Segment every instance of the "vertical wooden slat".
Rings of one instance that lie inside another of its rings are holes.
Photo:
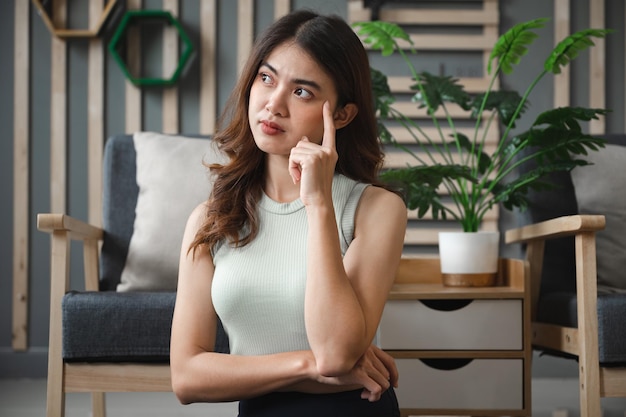
[[[125,106],[126,110],[125,115],[125,123],[126,133],[131,134],[142,130],[142,93],[140,88],[135,86],[128,80],[126,80],[125,89]],[[127,53],[126,62],[128,67],[131,72],[138,74],[140,70],[140,36],[135,27],[129,27],[127,34]],[[126,5],[128,10],[140,9],[142,4],[142,0],[127,0]]]
[[[200,5],[200,20],[202,23],[200,31],[200,40],[201,46],[200,61],[201,73],[199,106],[200,118],[199,125],[199,132],[202,134],[213,134],[215,130],[217,109],[216,104],[217,93],[216,86],[217,65],[216,60],[217,11],[216,0],[203,0]]]
[[[570,34],[570,0],[554,0],[554,13],[555,17],[554,24],[554,29],[555,45]],[[564,66],[561,73],[554,78],[554,94],[553,101],[555,107],[562,107],[570,105],[570,66]]]
[[[589,93],[590,101],[589,106],[592,108],[606,108],[605,77],[605,41],[602,37],[594,39],[595,46],[590,49],[590,67],[589,72],[590,76],[589,85]],[[595,28],[605,28],[604,20],[605,12],[604,0],[590,0],[589,8],[590,22],[590,27]],[[590,134],[601,134],[605,132],[605,118],[590,121]]]
[[[67,162],[66,158],[67,148],[67,80],[67,50],[65,41],[52,35],[51,58],[51,104],[50,159],[51,170],[50,175],[50,204],[52,212],[66,213],[66,184],[67,180],[66,169]],[[62,28],[66,27],[67,5],[66,0],[53,0],[52,20],[57,28]]]
[[[347,4],[348,12],[348,22],[351,23],[361,20],[366,21],[371,20],[372,13],[370,8],[364,8],[363,0],[348,0],[348,6]]]
[[[179,129],[179,104],[178,89],[175,85],[163,89],[162,100],[162,111],[163,115],[162,119],[163,125],[162,129],[164,133],[178,133]],[[175,27],[165,27],[163,54],[163,77],[169,77],[176,69],[179,57],[178,39],[178,35]],[[179,13],[179,4],[178,0],[163,0],[163,9],[170,12],[176,18]]]
[[[88,59],[88,123],[87,127],[88,143],[88,219],[91,224],[101,225],[102,221],[101,211],[102,203],[102,164],[104,140],[104,66],[103,43],[101,38],[93,38],[89,40]],[[89,4],[89,18],[90,26],[97,25],[103,10],[104,0],[91,0]]]
[[[241,73],[243,67],[251,51],[254,37],[254,5],[252,0],[238,0],[238,28],[237,51],[237,57],[238,73]]]
[[[499,35],[499,23],[493,24],[484,24],[483,29],[483,35],[491,37],[497,39]],[[483,6],[483,10],[487,12],[491,12],[498,15],[497,23],[499,20],[499,13],[498,0],[484,0]],[[483,50],[483,70],[482,77],[487,78],[488,76],[487,71],[489,58],[493,49]],[[495,89],[499,89],[499,77],[494,81],[493,88]]]
[[[276,20],[283,16],[287,14],[291,11],[291,0],[274,0],[274,19]]]
[[[14,350],[19,351],[27,350],[28,344],[28,244],[29,218],[28,214],[29,202],[29,77],[30,70],[29,51],[29,3],[22,0],[15,0],[15,14],[14,85],[14,159],[13,220],[13,294],[12,345]]]

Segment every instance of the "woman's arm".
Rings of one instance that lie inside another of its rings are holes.
[[[309,224],[306,298],[305,303],[305,315],[308,337],[319,371],[323,375],[339,375],[351,369],[370,344],[376,332],[389,291],[392,285],[402,252],[407,218],[406,206],[397,195],[378,187],[368,187],[363,194],[356,213],[354,239],[342,260],[335,217],[331,207],[315,206],[306,208]]]
[[[305,321],[308,339],[320,374],[327,376],[343,375],[351,370],[370,344],[377,328],[401,256],[407,221],[406,207],[400,197],[389,191],[376,187],[368,187],[362,195],[356,215],[354,238],[344,258],[341,253],[332,197],[332,183],[338,156],[336,149],[336,121],[327,101],[322,108],[324,129],[321,145],[310,142],[306,137],[292,149],[289,160],[289,171],[294,183],[300,184],[300,197],[306,208],[308,225],[307,244],[307,276],[305,300]]]
[[[188,221],[183,240],[180,262],[176,305],[172,327],[170,358],[173,391],[182,403],[232,401],[256,396],[275,391],[297,390],[307,392],[333,392],[364,387],[370,400],[377,400],[389,384],[388,376],[393,384],[397,377],[391,358],[372,347],[353,370],[338,378],[327,378],[319,375],[312,351],[299,351],[260,356],[240,356],[213,352],[217,325],[217,317],[212,304],[211,285],[214,270],[210,252],[200,249],[194,254],[187,250],[204,218],[205,208],[202,204],[193,212]]]

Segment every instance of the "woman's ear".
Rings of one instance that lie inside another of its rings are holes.
[[[337,130],[342,128],[349,124],[354,118],[358,112],[358,107],[353,103],[347,103],[344,107],[337,109],[334,115],[334,123]]]

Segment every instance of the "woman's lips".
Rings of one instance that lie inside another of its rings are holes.
[[[262,120],[261,123],[261,128],[263,133],[269,135],[275,135],[281,133],[285,132],[284,131],[281,127],[281,126],[275,123],[264,120]]]

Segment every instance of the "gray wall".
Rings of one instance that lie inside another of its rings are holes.
[[[36,213],[49,211],[50,53],[50,34],[37,14],[31,10],[31,66],[30,81],[31,119],[30,198],[29,217],[31,221],[30,240],[30,306],[29,349],[25,352],[13,352],[11,345],[13,230],[13,74],[14,0],[0,1],[0,126],[2,133],[0,150],[0,377],[32,377],[45,375],[48,331],[49,285],[49,237],[37,231],[35,225]],[[68,52],[68,144],[68,213],[80,219],[87,219],[86,148],[86,99],[87,41],[70,42]],[[606,0],[607,27],[616,28],[616,33],[607,40],[608,106],[615,112],[607,118],[607,132],[624,132],[624,0]],[[218,102],[221,107],[234,82],[236,50],[236,1],[220,0],[219,4],[218,51],[219,61],[218,84]],[[124,79],[122,73],[107,53],[105,136],[124,132]],[[198,129],[198,110],[199,65],[196,59],[180,82],[181,132],[196,133]],[[506,29],[515,23],[533,18],[553,16],[553,2],[541,0],[501,0],[501,28]],[[550,49],[551,41],[537,43],[514,76],[503,79],[504,85],[516,88],[526,87],[531,72],[525,70],[534,61],[542,61]],[[534,376],[570,376],[576,374],[576,363],[555,359],[538,358],[534,363]],[[161,89],[147,90],[144,96],[144,130],[161,130],[160,110]],[[196,44],[200,25],[197,11],[200,0],[185,0],[181,2],[180,19]],[[586,105],[588,94],[584,80],[588,59],[583,56],[573,67],[573,104]],[[346,0],[293,1],[293,7],[306,7],[347,16]],[[549,76],[531,97],[532,106],[529,114],[552,106],[552,84]],[[587,26],[588,0],[572,0],[574,31]],[[258,1],[260,13],[255,17],[257,32],[272,20],[273,4],[271,0]],[[86,22],[87,2],[70,1],[70,22]],[[501,230],[516,226],[522,217],[502,211]],[[79,276],[82,270],[79,252],[74,246],[72,269]],[[161,8],[160,0],[145,0],[144,8]],[[520,256],[520,248],[503,248],[506,256]],[[547,27],[542,32],[544,39],[552,39],[551,28]],[[82,287],[77,279],[75,287]]]

